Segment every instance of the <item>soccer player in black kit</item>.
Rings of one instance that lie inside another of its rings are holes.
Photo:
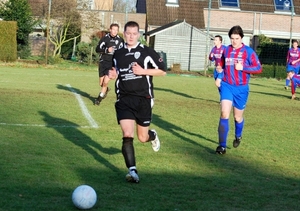
[[[116,79],[115,88],[117,99],[115,105],[117,120],[121,128],[123,137],[122,152],[127,167],[129,171],[126,177],[127,182],[139,183],[139,178],[136,166],[134,146],[133,145],[133,141],[135,126],[136,124],[137,137],[141,143],[150,142],[154,151],[157,152],[160,148],[160,142],[157,134],[155,130],[148,130],[152,119],[152,108],[154,103],[153,86],[152,80],[153,76],[164,76],[166,72],[164,63],[162,59],[156,51],[138,42],[140,36],[138,22],[130,21],[125,24],[124,31],[124,37],[126,41],[124,47],[115,52],[113,62],[114,60],[114,67],[109,72],[109,77],[112,79]]]
[[[99,105],[101,101],[105,98],[109,90],[108,85],[109,81],[108,72],[112,67],[112,61],[113,55],[115,51],[116,50],[122,47],[123,47],[124,41],[118,34],[119,30],[119,25],[115,23],[114,23],[110,25],[110,30],[108,34],[101,38],[96,48],[96,52],[101,54],[100,55],[99,68],[98,67],[99,77],[99,85],[101,86],[101,90],[97,98],[94,103],[95,105]]]

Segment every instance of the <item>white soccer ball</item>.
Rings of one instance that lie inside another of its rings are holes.
[[[95,204],[97,200],[97,195],[94,189],[91,187],[87,185],[79,185],[73,192],[72,197],[72,201],[75,206],[80,209],[88,209],[92,208]]]

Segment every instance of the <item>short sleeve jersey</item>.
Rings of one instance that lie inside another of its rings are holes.
[[[299,48],[295,49],[294,48],[290,48],[288,51],[287,56],[287,62],[288,64],[293,66],[294,67],[298,67],[300,64],[300,62],[296,62],[295,64],[292,64],[292,62],[299,59],[300,57],[300,52]]]
[[[215,62],[215,66],[219,66],[217,65],[223,66],[223,59],[222,61],[223,51],[224,51],[226,47],[223,45],[221,45],[218,49],[217,46],[214,46],[211,51],[209,57],[210,60]]]
[[[118,98],[122,97],[122,95],[131,95],[144,97],[149,98],[154,98],[152,76],[146,75],[135,75],[132,70],[132,65],[138,63],[142,68],[147,69],[160,69],[166,71],[165,66],[163,60],[155,50],[139,43],[135,46],[137,47],[129,49],[125,43],[124,47],[115,52],[113,62],[114,60],[114,67],[116,68],[118,75],[115,85],[117,97]]]
[[[230,45],[226,47],[223,53],[225,55],[223,55],[225,59],[224,66],[224,74],[223,81],[229,84],[236,86],[243,85],[247,85],[249,82],[250,78],[250,74],[258,74],[262,72],[262,67],[259,60],[257,55],[252,48],[243,44],[242,43],[242,47],[235,49]],[[243,70],[239,71],[235,69],[235,65],[237,62],[241,62],[243,66]]]
[[[113,53],[115,52],[107,52],[107,50],[109,47],[113,47],[115,51],[123,47],[124,40],[118,35],[117,35],[114,37],[112,37],[109,33],[105,35],[105,36],[101,38],[97,46],[96,47],[96,52],[100,53],[100,60],[103,60],[111,62],[112,61]]]

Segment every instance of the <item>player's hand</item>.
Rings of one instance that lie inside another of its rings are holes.
[[[221,80],[220,79],[216,79],[215,81],[215,85],[219,88],[221,85]]]
[[[145,69],[141,67],[138,63],[135,62],[132,66],[132,70],[135,75],[145,75]]]
[[[242,71],[243,69],[243,65],[241,61],[237,61],[237,63],[235,63],[235,69],[239,71]]]
[[[117,77],[117,73],[115,68],[113,66],[111,70],[109,70],[108,75],[109,79],[116,79]]]
[[[222,73],[223,71],[222,67],[221,67],[219,63],[216,67],[216,71],[219,73]]]
[[[114,47],[110,47],[106,50],[110,53],[113,53],[114,51]]]

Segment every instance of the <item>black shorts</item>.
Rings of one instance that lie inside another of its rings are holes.
[[[108,75],[109,70],[112,69],[112,60],[111,62],[109,61],[103,60],[99,62],[98,73],[99,71],[99,77],[101,77],[105,75]]]
[[[145,126],[145,127],[150,125],[152,118],[152,111],[153,99],[144,97],[134,96],[127,95],[120,98],[115,104],[116,113],[117,117],[118,125],[120,122],[120,120],[126,119],[130,119],[135,120],[138,125]]]

